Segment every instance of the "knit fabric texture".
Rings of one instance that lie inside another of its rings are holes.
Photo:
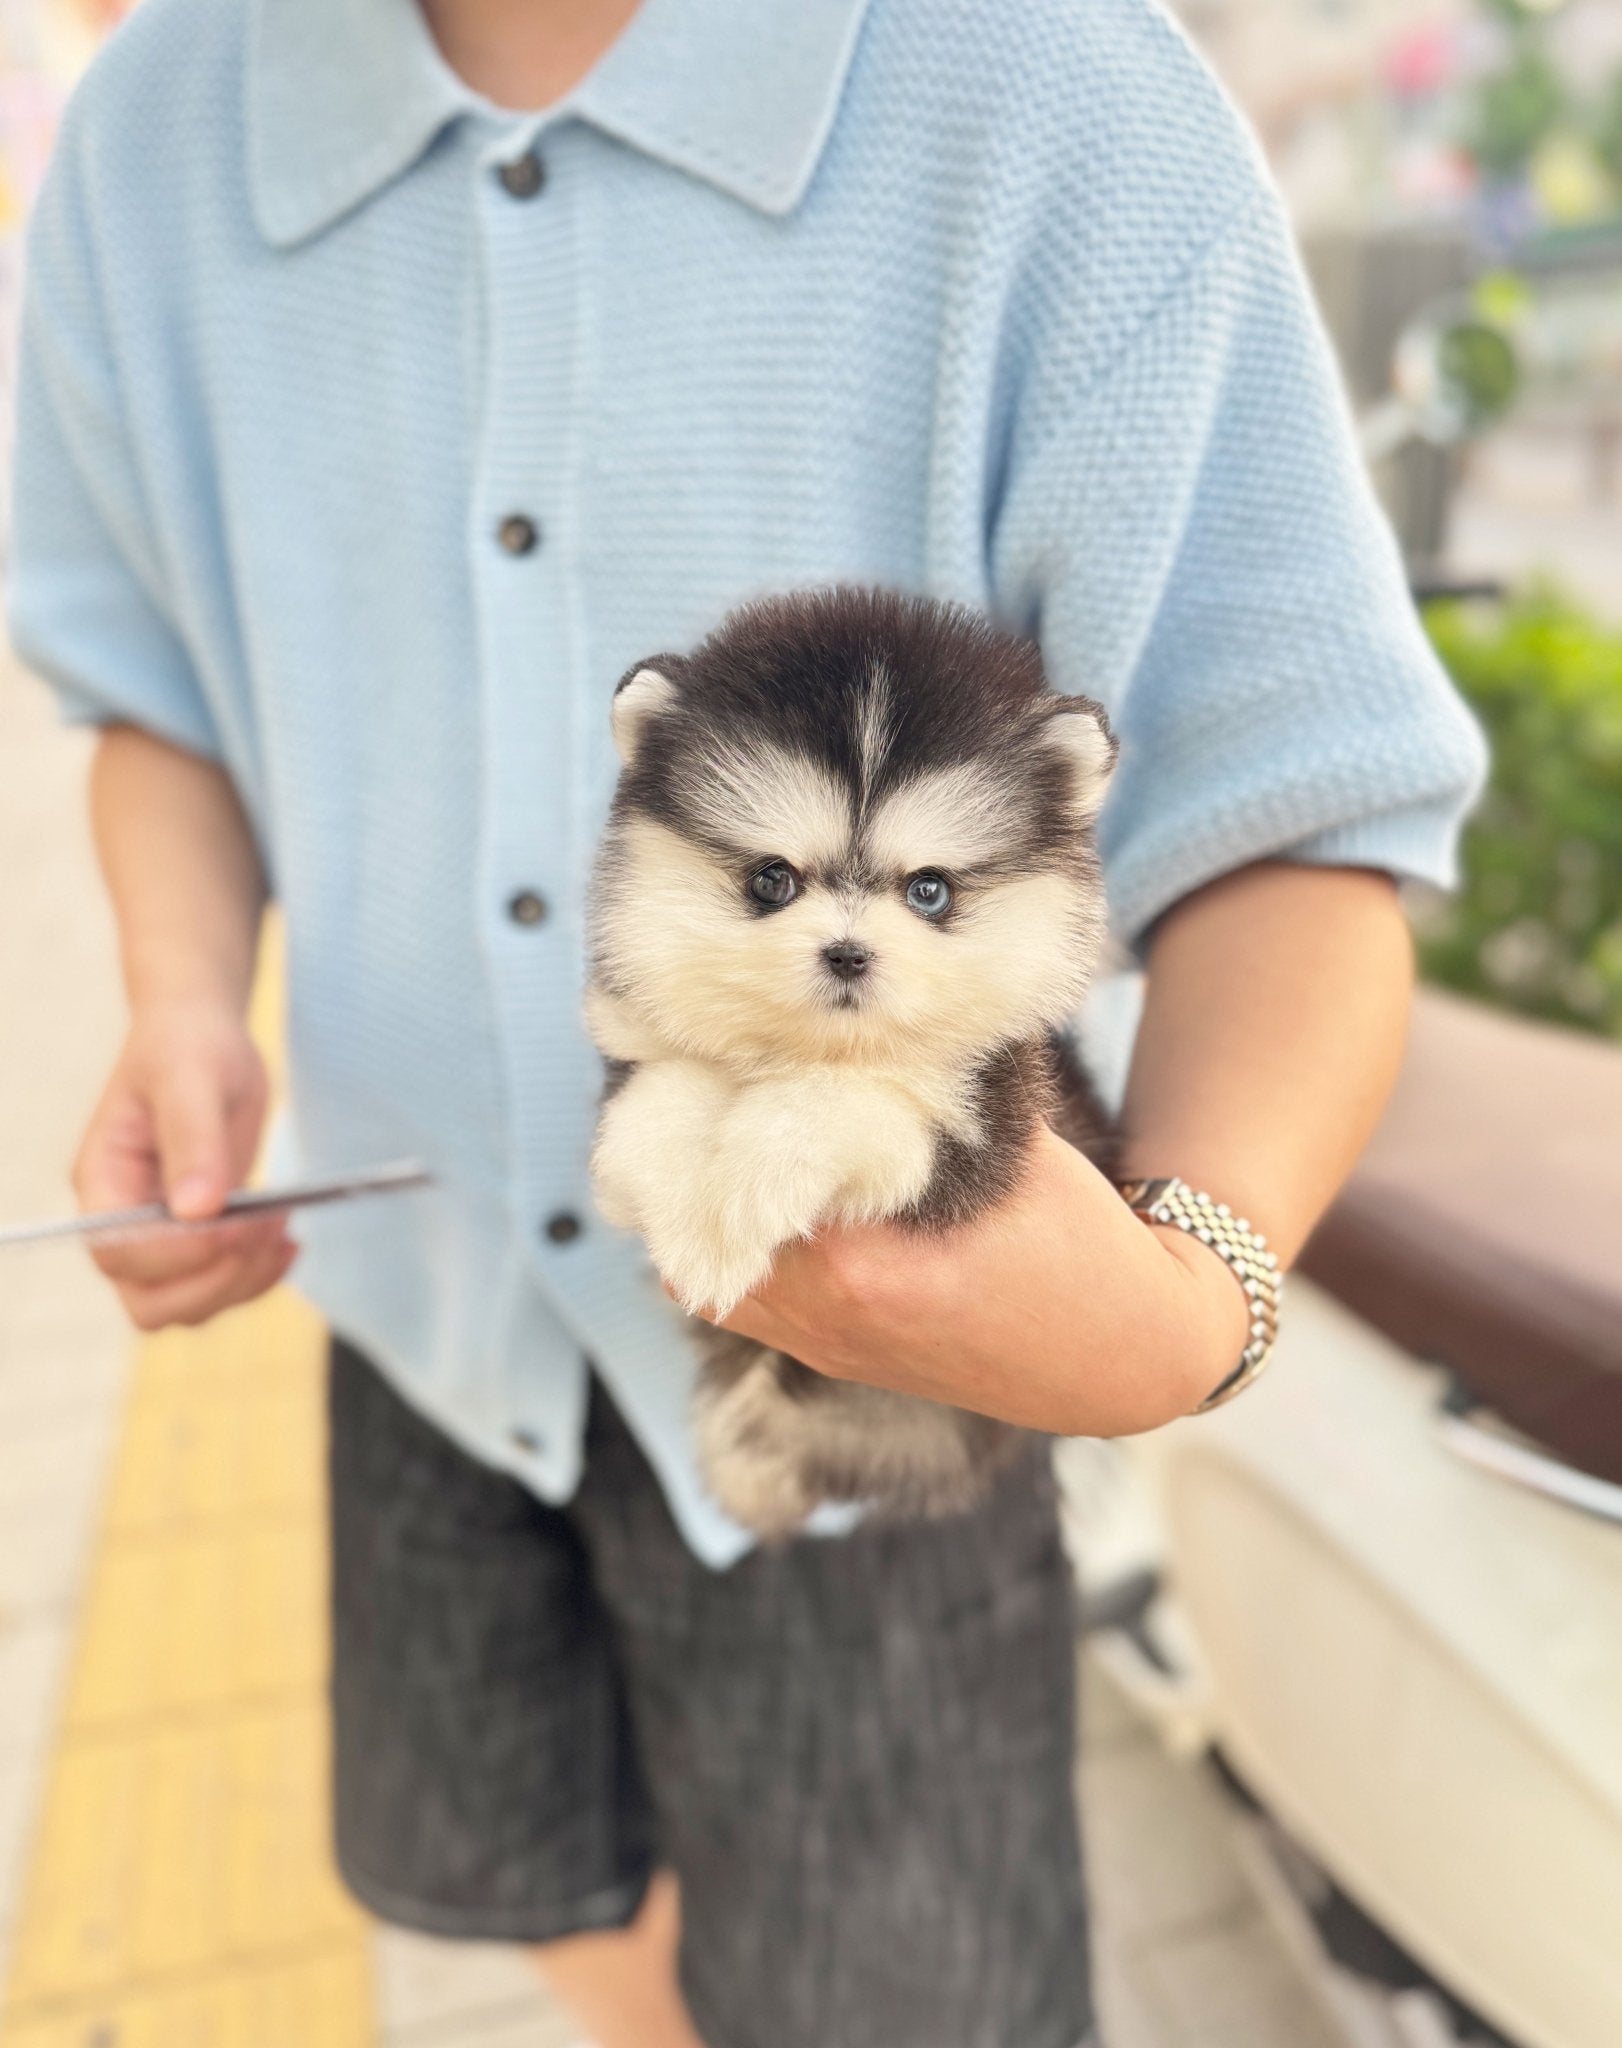
[[[414,1154],[438,1176],[431,1191],[309,1215],[299,1276],[311,1297],[455,1440],[556,1500],[576,1485],[588,1355],[648,1449],[690,1542],[720,1565],[747,1540],[703,1495],[688,1449],[689,1346],[638,1245],[593,1216],[586,1173],[601,1068],[580,1024],[586,874],[614,780],[607,701],[633,660],[691,643],[744,597],[827,580],[877,581],[963,600],[1039,637],[1054,684],[1103,699],[1123,747],[1101,833],[1115,924],[1129,943],[1188,890],[1259,855],[1376,866],[1445,883],[1483,750],[1419,629],[1280,210],[1251,140],[1174,24],[1143,0],[650,0],[583,86],[541,116],[495,108],[448,72],[410,0],[144,0],[94,65],[71,108],[31,235],[10,595],[15,639],[77,718],[134,721],[228,767],[251,818],[289,931],[291,1097],[279,1163],[310,1172]]]

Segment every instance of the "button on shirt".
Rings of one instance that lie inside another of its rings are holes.
[[[538,156],[532,151],[526,151],[522,156],[500,166],[498,172],[499,181],[510,196],[521,199],[534,197],[541,189],[544,182],[544,169]]]
[[[647,1447],[689,1540],[718,1565],[747,1541],[703,1494],[686,1431],[693,1353],[639,1246],[592,1216],[587,1171],[601,1067],[580,1026],[585,881],[614,780],[607,704],[633,660],[693,641],[745,596],[840,578],[953,595],[1039,636],[1054,684],[1105,699],[1124,743],[1102,839],[1115,919],[1129,942],[1190,887],[1261,854],[1369,864],[1444,881],[1481,748],[1414,622],[1394,550],[1365,487],[1330,363],[1254,150],[1185,43],[1148,0],[648,0],[592,75],[542,118],[499,111],[453,78],[407,0],[145,0],[106,47],[72,104],[31,238],[12,558],[15,638],[78,718],[132,720],[229,768],[289,927],[291,1096],[281,1163],[313,1172],[416,1153],[436,1172],[432,1190],[310,1215],[300,1276],[306,1291],[454,1439],[556,1500],[576,1485],[589,1356]]]

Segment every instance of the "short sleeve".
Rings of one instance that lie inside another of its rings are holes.
[[[31,227],[21,340],[8,591],[10,631],[19,656],[53,686],[70,721],[135,723],[197,754],[217,759],[221,750],[215,727],[167,600],[166,584],[120,400],[118,373],[99,300],[92,250],[78,198],[71,137],[65,134]]]
[[[1409,597],[1399,552],[1367,480],[1337,372],[1275,195],[1260,179],[1225,228],[1169,277],[1099,370],[1067,379],[1063,319],[1038,341],[1039,365],[1014,427],[1008,487],[993,533],[993,579],[1000,605],[1039,636],[1054,685],[1097,695],[1109,706],[1121,740],[1120,766],[1099,830],[1114,914],[1122,938],[1136,943],[1162,911],[1203,882],[1263,856],[1376,867],[1446,885],[1453,880],[1458,826],[1479,788],[1486,758],[1478,730],[1429,646]]]

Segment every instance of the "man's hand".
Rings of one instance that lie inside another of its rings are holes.
[[[1137,1434],[1188,1412],[1236,1365],[1248,1336],[1248,1303],[1235,1277],[1213,1252],[1176,1231],[1148,1226],[1130,1212],[1111,1184],[1074,1149],[1045,1128],[1033,1142],[1022,1181],[1007,1200],[967,1227],[932,1236],[887,1225],[829,1229],[779,1251],[770,1280],[726,1318],[723,1326],[783,1351],[827,1375],[937,1399],[1057,1435]]]
[[[249,1171],[263,1124],[268,1092],[263,1064],[242,1022],[229,1008],[211,1004],[171,1004],[139,1012],[84,1137],[73,1175],[83,1208],[122,1207],[161,1198],[182,1218],[213,1216]],[[281,1217],[266,1217],[223,1224],[217,1229],[159,1241],[108,1246],[92,1252],[97,1264],[114,1283],[133,1322],[143,1330],[198,1322],[266,1291],[284,1276],[297,1253]]]

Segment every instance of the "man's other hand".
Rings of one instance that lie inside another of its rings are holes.
[[[135,1019],[86,1132],[73,1173],[81,1208],[92,1210],[165,1199],[176,1216],[195,1220],[214,1216],[246,1176],[258,1146],[269,1090],[262,1060],[240,1018],[220,1006],[176,1004],[145,1009]],[[220,1311],[259,1296],[282,1279],[297,1254],[281,1216],[233,1221],[203,1232],[95,1248],[91,1256],[115,1286],[132,1321],[142,1330],[201,1323]]]

